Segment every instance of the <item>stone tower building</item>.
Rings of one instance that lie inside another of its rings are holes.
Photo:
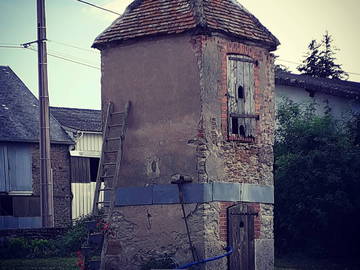
[[[273,57],[271,53],[280,43],[257,19],[235,0],[140,0],[132,3],[121,17],[96,38],[93,47],[101,50],[102,72],[102,103],[104,109],[108,101],[113,101],[115,111],[121,111],[128,100],[132,102],[121,167],[111,225],[112,234],[107,237],[103,252],[106,269],[139,269],[153,259],[170,257],[180,265],[224,254],[224,247],[231,246],[234,250],[231,256],[201,265],[201,269],[273,269],[273,171],[274,92]],[[171,182],[180,179],[191,181],[179,186]],[[180,201],[184,202],[186,225]]]

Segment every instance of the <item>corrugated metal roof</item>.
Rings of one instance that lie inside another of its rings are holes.
[[[135,0],[127,9],[123,15],[113,22],[113,24],[97,37],[93,45],[96,48],[100,48],[109,43],[113,43],[146,36],[177,34],[196,29],[198,33],[218,32],[235,37],[265,44],[272,49],[275,49],[279,42],[259,21],[258,19],[249,12],[235,0]]]

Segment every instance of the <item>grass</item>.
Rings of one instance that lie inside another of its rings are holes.
[[[275,260],[275,270],[356,270],[360,269],[360,263],[352,261],[347,260],[325,259],[312,259],[307,257],[301,256],[287,256],[289,257],[277,258]]]
[[[288,256],[290,257],[276,258],[275,263],[275,270],[356,270],[360,269],[360,263],[351,262],[347,260],[343,261],[326,259],[312,259],[302,256]],[[16,259],[0,260],[0,270],[80,270],[76,265],[76,257],[70,257],[68,258],[56,258],[34,259]]]
[[[68,258],[56,258],[34,259],[14,259],[0,260],[0,270],[80,270],[76,265],[77,257],[70,257]]]

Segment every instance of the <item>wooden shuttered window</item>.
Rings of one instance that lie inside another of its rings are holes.
[[[32,154],[30,145],[22,144],[0,144],[0,192],[32,191]]]
[[[86,183],[95,182],[96,180],[99,163],[99,158],[82,157],[72,156],[71,159],[71,182],[74,183]]]
[[[243,139],[245,141],[253,141],[256,134],[256,122],[258,117],[255,113],[255,105],[254,92],[255,88],[254,75],[254,67],[255,63],[254,60],[248,57],[239,55],[229,55],[227,61],[227,86],[228,108],[228,128],[229,138]]]
[[[73,157],[75,156],[71,157],[71,182],[74,183],[89,183],[91,182],[90,171],[90,158],[84,157]]]

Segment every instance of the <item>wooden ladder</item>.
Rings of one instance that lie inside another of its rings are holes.
[[[113,112],[113,104],[109,101],[107,109],[103,134],[102,152],[101,154],[96,181],[96,185],[93,204],[92,215],[97,216],[101,207],[106,207],[105,214],[109,215],[114,205],[115,195],[114,189],[116,188],[116,182],[119,176],[120,167],[123,154],[123,146],[127,125],[127,119],[131,104],[130,101],[126,103],[124,112]],[[103,200],[100,200],[100,195],[103,191]],[[104,182],[104,186],[102,188],[102,182]]]

